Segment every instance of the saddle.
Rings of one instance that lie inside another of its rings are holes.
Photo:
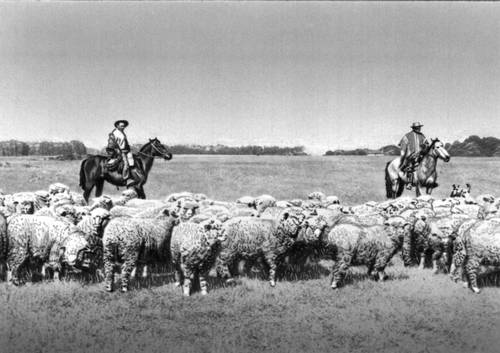
[[[116,156],[118,157],[107,157],[106,161],[105,162],[105,168],[106,170],[111,172],[116,171],[120,173],[123,171],[124,166],[124,162],[122,157],[120,156]]]

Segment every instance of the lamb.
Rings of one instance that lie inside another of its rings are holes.
[[[225,240],[224,233],[221,222],[215,219],[209,219],[200,223],[184,222],[175,227],[172,234],[170,249],[171,251],[172,261],[175,268],[176,284],[178,287],[183,281],[183,292],[185,296],[189,296],[191,291],[192,281],[195,275],[199,273],[199,279],[202,296],[207,294],[207,284],[206,279],[208,271],[213,264],[216,256],[220,250],[220,242]]]
[[[180,223],[176,213],[165,208],[160,216],[151,219],[121,217],[112,219],[108,224],[104,231],[103,240],[105,283],[105,289],[110,292],[113,291],[114,269],[116,264],[121,264],[121,292],[128,292],[130,275],[135,266],[140,262],[146,264],[167,264],[170,259],[170,243],[173,227]]]

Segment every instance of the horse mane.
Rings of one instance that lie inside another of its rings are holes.
[[[147,147],[151,146],[153,141],[158,140],[155,138],[153,139],[151,139],[145,144],[140,148],[140,152],[144,152],[144,151]]]
[[[432,141],[427,148],[423,151],[422,155],[428,155],[433,148],[435,144],[440,140],[436,138],[437,139],[433,139],[430,141]]]

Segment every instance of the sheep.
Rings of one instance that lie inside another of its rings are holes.
[[[279,220],[268,219],[264,219],[253,217],[235,217],[225,222],[223,228],[226,235],[226,239],[222,244],[222,248],[217,261],[217,271],[229,284],[233,281],[230,269],[235,262],[240,259],[252,259],[263,257],[265,261],[269,266],[269,282],[272,287],[276,286],[275,278],[277,265],[294,243],[304,219],[303,213],[284,212]]]
[[[112,202],[113,206],[123,206],[130,200],[138,198],[138,196],[137,192],[133,189],[127,189],[122,192],[120,197],[112,199]]]
[[[42,267],[42,275],[45,268],[49,267],[53,269],[56,274],[64,267],[79,269],[96,268],[91,264],[96,264],[98,254],[90,244],[89,236],[77,227],[67,222],[46,216],[24,215],[17,215],[10,219],[7,227],[8,241],[7,257],[8,271],[8,281],[14,284],[20,284],[20,270],[24,265],[35,264],[37,268]]]
[[[110,214],[112,218],[125,217],[132,217],[138,214],[139,213],[144,211],[143,209],[139,208],[123,206],[115,206],[109,210]]]
[[[114,269],[116,264],[121,263],[121,292],[127,292],[129,284],[130,274],[139,262],[146,264],[164,264],[168,263],[170,256],[170,241],[173,227],[180,223],[176,212],[164,209],[161,215],[151,219],[122,217],[112,219],[108,224],[104,231],[103,240],[103,251],[105,279],[105,290],[109,292],[113,291]]]
[[[374,275],[376,279],[382,280],[385,279],[385,267],[397,251],[401,249],[405,234],[410,232],[411,226],[404,218],[395,216],[388,219],[384,225],[367,226],[345,223],[334,226],[323,241],[325,255],[332,258],[334,262],[331,270],[330,281],[332,289],[337,289],[341,282],[350,265],[355,264],[368,266],[368,275]]]
[[[206,200],[206,196],[202,194],[195,194],[191,192],[186,191],[182,191],[184,192],[174,193],[169,195],[165,198],[164,202],[165,202],[169,203],[178,201],[184,198],[188,198],[191,199],[196,200],[197,197],[203,199],[204,196]]]
[[[430,255],[432,259],[433,273],[438,273],[438,262],[443,255],[442,262],[446,267],[449,261],[454,239],[461,224],[471,219],[468,215],[462,214],[454,214],[453,216],[447,217],[434,217],[423,220],[418,218],[414,225],[414,231],[412,235],[413,239],[412,243],[415,244],[415,249],[420,259],[419,264],[420,269],[424,268],[426,255]]]
[[[62,205],[57,204],[47,208],[43,208],[35,212],[34,215],[39,216],[48,216],[62,220],[70,223],[75,225],[78,221],[77,211],[75,206],[68,204],[60,204]]]
[[[500,223],[496,221],[486,221],[477,221],[469,227],[465,232],[457,237],[455,244],[456,252],[453,259],[455,267],[460,269],[464,266],[469,284],[474,293],[481,293],[477,283],[477,277],[480,266],[487,266],[490,271],[500,271]]]
[[[251,208],[255,208],[256,204],[255,202],[255,198],[251,196],[244,196],[235,201],[237,204],[246,205],[246,206]]]
[[[189,199],[186,198],[179,200],[177,206],[177,211],[179,215],[181,221],[187,221],[198,213],[199,213],[199,205],[196,201]]]
[[[331,196],[327,196],[326,198],[323,202],[323,207],[327,207],[331,205],[339,205],[340,203],[340,201],[338,197],[333,195],[329,195]]]
[[[209,219],[200,223],[184,222],[173,228],[170,248],[171,252],[172,260],[175,270],[176,286],[180,286],[183,281],[183,292],[185,296],[189,296],[191,291],[192,281],[195,275],[199,273],[199,279],[202,296],[207,294],[207,284],[206,280],[207,274],[215,259],[220,249],[220,242],[225,240],[224,233],[221,222],[215,219]]]
[[[141,208],[158,207],[163,206],[169,204],[163,201],[148,199],[149,200],[143,199],[131,199],[125,203],[125,206],[128,207]]]
[[[273,197],[269,195],[261,195],[255,198],[255,207],[257,210],[260,215],[266,208],[270,207],[274,207],[276,204],[276,199]]]
[[[483,207],[476,204],[459,204],[461,205],[456,205],[452,206],[451,211],[452,214],[465,214],[472,218],[475,218],[484,217],[484,214],[481,212],[485,212]]]
[[[90,203],[90,209],[93,209],[98,207],[103,208],[109,211],[110,210],[115,206],[115,203],[114,203],[112,198],[106,195],[103,195],[92,199]]]
[[[315,200],[321,202],[322,202],[326,199],[326,195],[323,192],[315,191],[313,192],[312,192],[308,195],[308,199],[311,200]]]

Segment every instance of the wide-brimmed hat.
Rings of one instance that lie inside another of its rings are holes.
[[[125,125],[126,128],[129,124],[130,123],[126,120],[117,120],[116,122],[115,120],[114,126],[116,127],[119,125],[117,124],[124,123]]]
[[[413,122],[411,126],[411,128],[422,127],[423,125],[419,122]]]

